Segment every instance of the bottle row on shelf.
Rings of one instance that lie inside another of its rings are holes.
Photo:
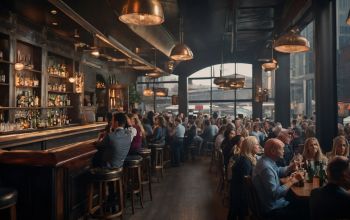
[[[53,84],[49,83],[48,85],[48,89],[49,91],[58,92],[67,92],[67,87],[65,83],[55,83]]]
[[[32,95],[31,91],[27,90],[26,91],[22,91],[22,93],[17,95],[17,107],[39,107],[40,105],[40,99],[38,95],[37,95],[34,91]]]
[[[71,101],[69,95],[67,95],[49,94],[48,101],[48,106],[51,107],[58,107],[71,106]]]
[[[47,110],[46,117],[42,114],[40,110],[16,110],[15,115],[15,122],[11,123],[2,121],[0,121],[0,132],[6,132],[23,130],[28,129],[46,128],[55,127],[60,127],[69,125],[70,123],[66,110],[62,109],[51,109]]]
[[[65,78],[69,77],[69,72],[68,74],[67,68],[65,64],[55,64],[48,67],[48,73],[51,75],[57,76]]]
[[[40,82],[37,76],[34,74],[31,76],[22,72],[18,72],[16,75],[16,80],[15,78],[16,86],[18,87],[22,86],[31,87],[39,87],[40,83]]]

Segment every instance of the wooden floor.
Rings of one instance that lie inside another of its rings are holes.
[[[137,208],[134,215],[131,214],[131,208],[127,208],[124,217],[127,220],[222,220],[226,219],[228,210],[222,205],[222,197],[216,191],[217,183],[217,179],[214,172],[210,173],[208,168],[210,162],[208,157],[202,157],[193,162],[186,162],[183,166],[166,169],[164,179],[162,179],[160,183],[155,183],[152,185],[153,189],[153,201],[150,201],[148,191],[145,192],[144,210],[137,202]]]

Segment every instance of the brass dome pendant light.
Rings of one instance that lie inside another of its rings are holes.
[[[262,64],[262,69],[266,72],[273,71],[279,68],[278,63],[276,59],[274,59],[273,52],[273,42],[272,40],[271,47],[271,59],[267,61],[268,62]]]
[[[226,76],[225,78],[224,75],[224,71],[223,54],[223,49],[224,45],[222,47],[221,53],[221,57],[220,72],[220,77],[216,77],[214,80],[214,84],[218,86],[219,89],[228,89],[227,80]],[[223,40],[223,44],[224,44],[224,39]]]
[[[172,49],[170,54],[170,58],[176,61],[185,61],[193,59],[193,53],[191,49],[186,45],[183,42],[183,19],[184,18],[180,17],[179,34],[180,42],[175,45]]]
[[[291,29],[287,34],[283,35],[276,40],[274,45],[274,49],[279,52],[286,53],[291,53],[306,52],[310,50],[310,44],[308,40],[304,37],[300,35],[298,30],[296,29]]]
[[[162,24],[164,21],[164,14],[162,6],[159,0],[125,0],[125,3],[122,8],[121,15],[119,16],[119,20],[126,24],[137,25],[147,26],[158,25]]]

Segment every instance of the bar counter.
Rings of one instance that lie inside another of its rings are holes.
[[[7,149],[11,150],[15,149],[38,150],[44,150],[53,148],[72,143],[86,140],[92,136],[96,137],[97,133],[106,126],[106,123],[95,123],[86,125],[72,126],[52,129],[44,130],[40,130],[29,132],[17,134],[4,134],[0,135],[0,149]]]
[[[12,187],[18,190],[17,215],[19,220],[35,219],[38,220],[70,220],[82,218],[86,214],[87,206],[87,192],[89,181],[88,171],[92,165],[91,161],[93,156],[97,150],[92,143],[96,137],[92,139],[47,150],[38,151],[28,150],[14,150],[8,151],[4,150],[0,150],[0,183],[2,187]],[[77,130],[67,129],[72,132]],[[65,128],[64,131],[68,132]]]

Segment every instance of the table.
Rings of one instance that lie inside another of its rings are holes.
[[[311,191],[314,189],[313,184],[314,183],[304,182],[304,186],[302,187],[297,186],[293,185],[291,188],[291,189],[296,196],[302,198],[309,198],[311,194]]]

